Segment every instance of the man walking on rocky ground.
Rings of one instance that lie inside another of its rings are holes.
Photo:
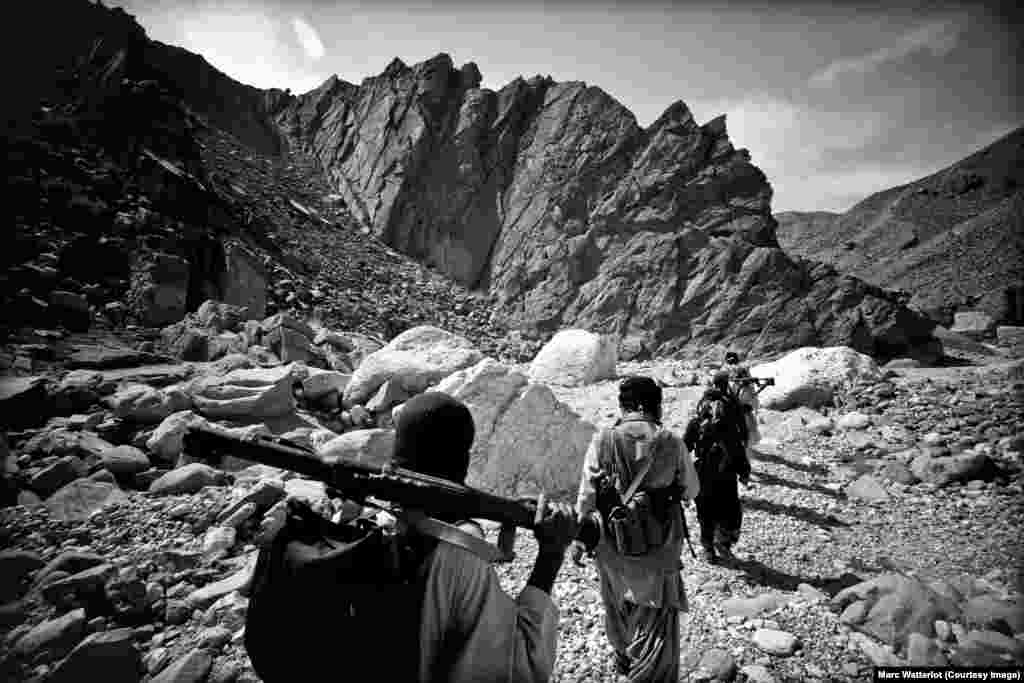
[[[742,509],[738,493],[737,479],[748,486],[751,467],[747,453],[748,433],[742,407],[729,388],[729,373],[719,371],[697,405],[695,415],[688,424],[684,436],[684,443],[695,452],[696,468],[700,482],[700,494],[696,500],[698,518],[701,529],[701,539],[706,561],[715,565],[719,560],[734,561],[732,547],[739,539],[742,521]]]
[[[725,364],[722,369],[729,373],[731,390],[741,404],[747,429],[747,452],[749,457],[751,448],[759,442],[760,436],[757,419],[757,412],[759,408],[758,390],[756,380],[752,378],[748,367],[740,363],[739,356],[736,352],[730,351],[725,356]]]
[[[688,608],[680,568],[684,531],[681,500],[693,500],[700,489],[694,466],[681,438],[661,426],[662,398],[661,388],[648,377],[632,377],[620,384],[619,401],[622,415],[612,428],[601,429],[595,436],[585,456],[577,505],[579,522],[590,516],[599,521],[603,532],[587,548],[582,540],[575,540],[570,554],[578,564],[585,550],[591,551],[598,569],[607,636],[614,651],[617,672],[631,683],[649,682],[672,683],[678,681],[680,658],[679,614]]]
[[[402,615],[381,614],[392,633],[377,633],[386,647],[389,666],[408,666],[410,673],[406,680],[435,683],[463,683],[517,681],[542,683],[550,680],[556,656],[558,611],[550,595],[566,551],[576,531],[575,516],[569,504],[554,504],[535,530],[539,551],[527,584],[516,600],[504,592],[487,556],[488,546],[477,524],[453,519],[432,520],[416,510],[396,510],[397,518],[404,520],[396,532],[408,538],[408,555],[416,560],[419,624],[401,624]],[[470,412],[462,403],[442,392],[426,392],[408,401],[397,421],[393,461],[394,465],[460,483],[466,478],[475,430]],[[286,502],[281,502],[264,520],[261,542],[268,545],[284,525]],[[346,642],[337,642],[330,656],[339,657],[346,652]],[[348,652],[348,657],[372,658],[374,652]],[[414,643],[399,637],[411,628]]]

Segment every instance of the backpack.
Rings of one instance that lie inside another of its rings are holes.
[[[739,421],[743,419],[737,400],[730,394],[713,388],[707,390],[699,402],[694,420],[696,424],[696,443],[698,455],[698,468],[706,472],[724,473],[732,469],[736,450],[741,447],[741,428]]]
[[[269,547],[260,550],[254,572],[243,641],[255,671],[265,683],[355,679],[370,669],[379,680],[418,680],[420,612],[426,579],[427,557],[437,541],[416,534],[395,537],[367,518],[345,524],[335,524],[319,516],[303,502],[289,501],[287,523]]]
[[[657,454],[651,451],[637,472],[629,473],[622,470],[622,451],[637,442],[613,429],[604,429],[600,437],[598,456],[604,475],[596,484],[596,504],[602,519],[604,532],[611,546],[622,556],[639,556],[648,554],[662,548],[668,539],[668,508],[679,501],[680,493],[673,487],[658,489],[647,489],[641,485]],[[655,437],[652,445],[658,443]]]

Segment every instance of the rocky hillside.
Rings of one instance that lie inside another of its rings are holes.
[[[261,277],[268,279],[269,313],[281,306],[309,314],[317,291],[348,316],[334,321],[391,334],[419,321],[443,322],[487,348],[487,330],[517,329],[536,339],[571,324],[619,335],[624,356],[714,352],[716,344],[740,343],[761,354],[806,344],[846,343],[879,355],[901,355],[929,344],[931,325],[883,291],[824,267],[791,260],[776,245],[768,182],[743,151],[732,149],[721,118],[700,126],[680,101],[645,131],[627,110],[598,88],[543,79],[518,80],[497,92],[479,89],[480,75],[472,63],[456,71],[445,54],[411,68],[396,60],[382,74],[356,86],[333,78],[304,96],[243,86],[214,69],[199,56],[151,40],[125,12],[82,1],[70,3],[56,49],[19,76],[32,81],[9,114],[20,137],[11,168],[24,203],[14,215],[25,248],[9,256],[11,267],[52,267],[31,260],[45,242],[65,249],[73,214],[86,202],[90,235],[103,240],[113,216],[145,208],[177,221],[140,251],[134,227],[114,236],[125,258],[108,258],[110,291],[95,292],[88,305],[108,305],[130,289],[129,308],[141,324],[163,325],[209,298],[248,305],[225,290],[243,280],[251,297]],[[382,261],[402,262],[399,253],[418,259],[479,295],[429,277],[397,277],[375,259],[349,258],[349,238],[338,238],[338,226],[374,240]],[[64,163],[91,168],[42,180],[26,172],[57,146]],[[51,36],[45,2],[27,9],[23,32]],[[78,206],[65,218],[37,211],[32,199],[55,188],[48,207]],[[242,176],[261,186],[257,195],[218,181]],[[13,291],[50,305],[46,297],[15,277]],[[133,302],[157,298],[167,311],[141,311]],[[437,288],[458,293],[455,306],[440,306]],[[158,116],[131,116],[161,102]],[[56,291],[79,293],[58,278]],[[62,303],[85,314],[81,299]],[[144,206],[162,191],[160,208]],[[435,282],[421,292],[414,282]]]
[[[496,92],[480,88],[481,75],[472,62],[456,69],[446,54],[411,67],[395,59],[382,74],[356,85],[332,78],[307,95],[268,97],[276,122],[292,148],[313,156],[354,215],[380,239],[495,297],[499,315],[510,327],[544,333],[569,325],[618,334],[626,357],[708,349],[715,344],[740,343],[762,354],[804,344],[847,343],[884,356],[920,344],[928,337],[929,324],[900,306],[892,296],[821,266],[791,260],[777,246],[770,209],[771,187],[745,151],[732,148],[722,117],[700,126],[682,101],[674,104],[647,130],[637,125],[634,115],[602,90],[579,82],[559,83],[547,78],[518,79]]]
[[[841,271],[882,287],[905,291],[912,306],[949,325],[956,309],[981,309],[998,322],[1015,325],[1024,321],[1024,134],[1023,127],[969,157],[928,177],[872,195],[843,214],[789,212],[776,215],[779,242],[789,254],[828,263]]]
[[[123,333],[127,324],[136,328],[134,336],[157,341],[161,327],[180,321],[208,298],[246,307],[257,320],[281,310],[377,338],[388,338],[417,323],[440,323],[467,336],[496,356],[505,331],[490,318],[489,302],[366,234],[332,194],[317,170],[303,159],[261,153],[258,129],[222,113],[257,91],[235,84],[194,55],[149,42],[126,14],[87,3],[68,3],[79,23],[97,36],[81,54],[62,63],[59,92],[48,93],[29,119],[20,121],[5,142],[11,200],[2,207],[15,239],[1,255],[4,304],[10,313],[0,323],[6,345],[3,366],[31,372],[61,352],[51,338],[34,335],[31,329]],[[212,90],[195,99],[179,86],[181,72],[200,75]],[[510,346],[513,354],[532,350],[529,343]],[[178,59],[192,60],[180,68],[168,66]],[[48,347],[26,352],[35,343]]]

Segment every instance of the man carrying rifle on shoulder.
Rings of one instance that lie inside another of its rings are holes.
[[[480,527],[453,514],[431,514],[409,507],[396,509],[395,560],[406,578],[389,592],[384,589],[356,625],[352,641],[339,633],[349,614],[331,614],[333,594],[351,590],[352,583],[338,577],[355,576],[359,567],[345,565],[343,553],[355,554],[375,537],[368,536],[304,563],[304,586],[289,584],[289,593],[258,605],[260,585],[254,585],[253,607],[262,607],[264,623],[271,614],[269,604],[285,615],[273,629],[264,628],[259,638],[247,638],[246,645],[255,668],[268,683],[286,679],[297,680],[294,666],[306,663],[311,676],[324,659],[329,666],[315,680],[345,680],[349,670],[351,680],[365,680],[364,671],[382,680],[433,682],[548,681],[555,662],[558,612],[550,594],[568,547],[578,530],[573,509],[565,504],[549,504],[533,528],[539,551],[527,584],[516,600],[504,592],[491,563],[497,560],[497,548],[485,542]],[[466,406],[444,393],[430,391],[406,402],[397,421],[393,466],[460,484],[466,478],[476,428]],[[312,619],[321,614],[326,621],[308,630],[324,644],[311,649],[301,642],[273,656],[266,652],[293,627],[286,619]],[[263,544],[283,545],[278,535],[288,531],[295,502],[278,505],[263,521]],[[299,561],[293,551],[285,562],[267,559],[263,572],[258,564],[254,583],[287,580]],[[325,548],[316,533],[306,533],[303,548]],[[379,590],[371,579],[359,584],[365,605],[368,591]],[[276,656],[288,664],[275,679]],[[299,611],[302,599],[312,602],[307,612]],[[383,576],[390,567],[368,568]],[[260,559],[277,557],[265,548]],[[316,562],[324,564],[325,572],[317,574]],[[322,579],[322,589],[311,586]]]
[[[739,363],[739,355],[735,352],[731,351],[725,354],[725,363],[722,369],[729,377],[729,388],[739,402],[743,410],[748,434],[746,445],[749,458],[751,448],[760,441],[760,436],[757,418],[757,412],[759,408],[759,393],[768,386],[774,385],[774,380],[770,378],[759,378],[751,376],[748,367]]]

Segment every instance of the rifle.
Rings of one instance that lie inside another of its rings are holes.
[[[757,387],[757,393],[760,394],[763,390],[769,386],[774,386],[775,382],[774,378],[762,378],[750,376],[731,378],[730,381],[738,385],[751,384],[755,384]]]
[[[501,523],[498,541],[498,548],[505,563],[514,558],[515,531],[517,527],[532,529],[541,521],[547,503],[543,493],[534,501],[509,499],[440,478],[389,465],[375,465],[342,458],[325,459],[306,447],[284,439],[259,435],[244,438],[230,435],[201,426],[190,427],[183,440],[189,455],[203,459],[211,459],[227,455],[294,472],[326,484],[330,495],[363,503],[370,497],[421,510],[428,515],[487,519]],[[588,520],[583,526],[593,526]]]

